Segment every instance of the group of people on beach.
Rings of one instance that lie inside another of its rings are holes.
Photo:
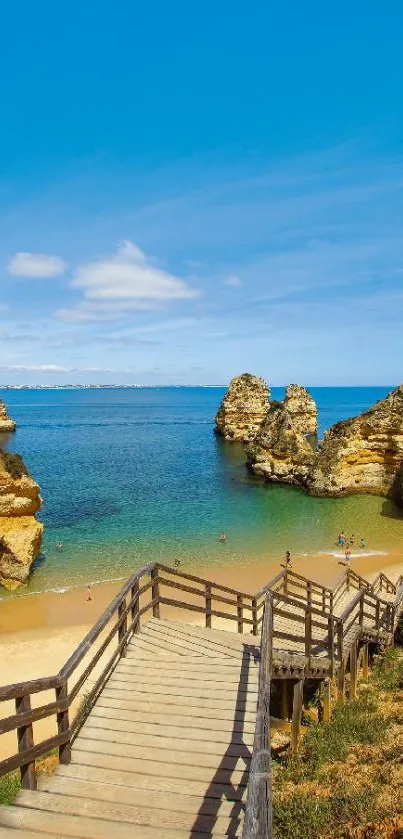
[[[351,553],[355,543],[355,536],[353,533],[349,539],[345,536],[343,529],[338,536],[338,545],[345,548],[344,553],[344,564],[348,564],[351,560]],[[366,546],[366,542],[363,536],[361,538],[359,547],[363,550]]]

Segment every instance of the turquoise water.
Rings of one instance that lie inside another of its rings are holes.
[[[8,391],[2,394],[19,428],[8,446],[21,454],[41,488],[44,503],[40,516],[45,524],[44,550],[27,587],[21,593],[41,591],[99,580],[119,579],[146,561],[157,560],[171,562],[176,556],[188,565],[247,562],[284,553],[284,549],[302,553],[334,551],[335,537],[341,528],[367,538],[370,550],[387,550],[399,546],[403,532],[402,514],[391,502],[372,497],[360,496],[344,499],[314,499],[293,488],[263,485],[246,473],[242,446],[224,442],[213,434],[213,419],[225,388],[141,388],[133,389]],[[311,388],[319,407],[321,432],[335,421],[353,415],[386,395],[390,388]],[[283,398],[282,388],[272,388],[272,398]],[[225,530],[228,542],[221,544],[218,537]],[[63,541],[63,552],[56,550],[57,541]]]

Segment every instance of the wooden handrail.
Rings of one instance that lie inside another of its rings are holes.
[[[265,600],[261,639],[257,713],[252,758],[250,768],[245,816],[242,835],[243,839],[271,839],[272,833],[271,759],[270,736],[270,686],[272,651],[273,623],[273,607],[272,594],[267,592]]]

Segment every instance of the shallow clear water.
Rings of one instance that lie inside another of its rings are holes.
[[[171,562],[176,556],[188,564],[249,562],[285,552],[334,552],[336,535],[341,528],[366,538],[370,550],[388,550],[399,547],[403,533],[403,515],[391,502],[365,495],[336,500],[311,498],[295,488],[263,485],[246,473],[242,446],[224,442],[213,434],[213,419],[225,388],[141,388],[135,389],[8,391],[2,394],[19,427],[9,446],[20,453],[41,488],[44,502],[40,516],[46,525],[42,558],[37,563],[29,584],[20,594],[124,576],[143,563],[155,559]],[[311,388],[319,408],[321,432],[335,421],[358,413],[391,390],[387,388]],[[283,398],[282,388],[272,388],[272,398]],[[225,530],[228,542],[221,544],[218,537]],[[63,552],[56,551],[57,541],[63,541]]]

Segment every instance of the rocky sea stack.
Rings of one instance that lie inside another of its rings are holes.
[[[15,431],[16,427],[15,421],[10,418],[7,411],[6,407],[2,399],[0,399],[0,433],[5,432],[11,432]]]
[[[285,402],[273,402],[255,437],[246,450],[248,466],[254,473],[269,481],[300,485],[306,481],[315,457],[315,452],[300,429],[304,424],[301,416],[295,423],[295,415],[289,412]]]
[[[311,494],[320,495],[340,496],[355,493],[370,493],[402,500],[403,436],[403,384],[391,392],[388,396],[357,416],[337,423],[326,432],[317,454],[307,485]]]
[[[291,412],[286,398],[283,403],[273,403],[267,416],[247,450],[247,463],[252,471],[270,481],[299,485],[313,495],[324,496],[341,496],[359,493],[369,493],[393,498],[403,505],[403,386],[399,386],[386,397],[358,416],[337,423],[328,430],[317,449],[312,448],[306,437],[308,422],[296,412]],[[312,429],[317,419],[312,410]]]
[[[269,402],[270,392],[264,380],[248,373],[246,373],[232,379],[228,390],[220,406],[215,419],[215,432],[228,440],[234,441],[247,442],[251,441],[254,437],[269,408]]]
[[[29,473],[19,455],[0,451],[0,582],[6,589],[13,590],[23,584],[27,579],[32,565],[40,550],[43,525],[35,519],[35,513],[40,509],[41,503],[39,487]]]
[[[286,393],[284,401],[284,406],[288,413],[295,431],[304,435],[317,435],[317,407],[315,401],[306,388],[295,384],[291,384],[286,387]]]

